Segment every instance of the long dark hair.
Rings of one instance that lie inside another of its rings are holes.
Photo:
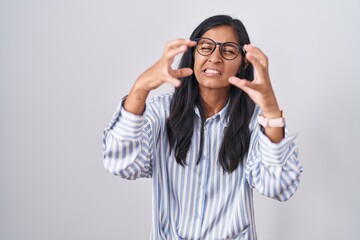
[[[204,134],[205,112],[203,103],[199,93],[199,86],[194,74],[181,79],[182,85],[178,88],[176,88],[171,102],[169,118],[167,120],[166,128],[170,146],[170,150],[174,148],[176,161],[182,166],[186,165],[186,156],[191,144],[196,115],[194,110],[196,106],[199,110],[202,121],[200,144],[197,163],[199,163],[202,155],[204,138]],[[230,173],[235,170],[242,161],[249,148],[250,136],[249,124],[254,110],[255,104],[245,92],[235,86],[231,86],[229,100],[229,104],[226,116],[229,120],[228,124],[225,130],[218,158],[224,170]],[[240,45],[249,44],[250,40],[246,30],[242,22],[227,15],[217,15],[204,20],[193,32],[190,37],[191,40],[201,37],[207,31],[215,27],[223,25],[231,26],[237,35],[238,40]],[[183,68],[187,67],[193,69],[194,65],[194,47],[185,52],[180,61],[179,68]],[[247,64],[243,60],[240,67],[240,73],[236,76],[253,81],[253,65]]]

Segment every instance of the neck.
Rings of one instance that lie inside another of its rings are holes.
[[[230,92],[230,88],[226,89],[200,89],[200,95],[202,99],[204,105],[205,115],[205,119],[206,119],[214,115],[222,110],[226,104],[228,100]]]

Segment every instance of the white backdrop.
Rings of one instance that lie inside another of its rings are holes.
[[[193,29],[204,19],[215,14],[228,14],[243,20],[253,44],[259,46],[269,57],[271,78],[280,104],[285,113],[290,132],[300,132],[297,142],[304,169],[299,189],[291,200],[282,204],[255,194],[255,212],[259,239],[279,240],[326,239],[359,239],[360,205],[359,173],[360,161],[358,136],[360,132],[359,82],[360,30],[360,0],[316,1],[312,0],[300,1],[192,1],[153,1],[77,0],[53,1],[0,0],[0,227],[0,240],[27,239],[41,240],[86,239],[148,239],[150,234],[151,214],[151,180],[127,181],[108,174],[102,167],[101,132],[110,120],[120,99],[127,93],[136,77],[159,58],[165,42],[179,37],[188,38]],[[172,91],[171,87],[164,86],[152,95]]]

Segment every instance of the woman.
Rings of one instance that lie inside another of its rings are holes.
[[[295,136],[286,136],[283,117],[270,82],[267,58],[258,47],[252,46],[245,28],[241,22],[228,16],[221,15],[208,18],[195,29],[189,40],[179,39],[170,42],[166,45],[162,57],[136,80],[128,96],[123,99],[113,119],[104,132],[104,166],[110,172],[123,178],[130,179],[144,177],[153,179],[153,218],[151,239],[257,239],[253,212],[252,189],[256,189],[265,196],[282,201],[288,200],[297,189],[302,168],[298,160],[298,152],[294,142]],[[164,83],[172,83],[175,87],[175,92],[157,97],[145,104],[149,92]],[[179,69],[170,68],[176,55],[183,54]]]

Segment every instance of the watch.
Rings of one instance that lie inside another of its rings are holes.
[[[269,128],[284,127],[285,123],[285,120],[284,115],[282,109],[281,112],[281,117],[277,118],[267,118],[265,117],[261,114],[257,117],[258,123],[265,128]]]

